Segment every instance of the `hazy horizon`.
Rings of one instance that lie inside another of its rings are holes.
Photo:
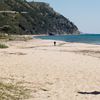
[[[98,20],[99,20],[100,16],[99,9],[100,11],[100,0],[90,1],[92,0],[83,0],[85,1],[79,0],[75,1],[71,0],[63,0],[63,3],[62,1],[52,0],[33,0],[36,1],[45,2],[49,3],[51,7],[53,7],[54,10],[60,13],[70,20],[71,21],[78,27],[81,32],[88,33],[100,33],[100,27],[99,29],[100,24]],[[31,0],[26,0],[29,1],[33,1]]]

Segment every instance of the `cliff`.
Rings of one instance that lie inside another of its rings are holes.
[[[78,30],[77,26],[76,26],[70,21],[62,15],[54,11],[53,8],[51,8],[49,4],[41,2],[28,2],[25,0],[0,0],[0,32],[4,32],[10,34],[47,34],[51,35],[60,34],[79,34],[79,30]]]

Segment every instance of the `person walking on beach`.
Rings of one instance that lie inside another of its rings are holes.
[[[56,46],[56,41],[54,41],[54,46]]]

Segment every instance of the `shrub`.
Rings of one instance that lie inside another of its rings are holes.
[[[0,44],[0,48],[8,48],[8,46],[4,44]]]

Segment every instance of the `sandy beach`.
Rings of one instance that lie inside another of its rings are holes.
[[[54,41],[50,40],[32,39],[34,40],[24,41],[10,41],[6,43],[9,47],[10,48],[4,49],[0,49],[0,79],[5,80],[14,79],[18,81],[25,81],[27,86],[31,87],[32,91],[32,98],[28,99],[29,100],[100,100],[100,50],[100,46],[98,45],[94,45],[79,43],[69,43],[61,41],[57,41],[57,45],[55,46],[54,47],[53,42]]]

